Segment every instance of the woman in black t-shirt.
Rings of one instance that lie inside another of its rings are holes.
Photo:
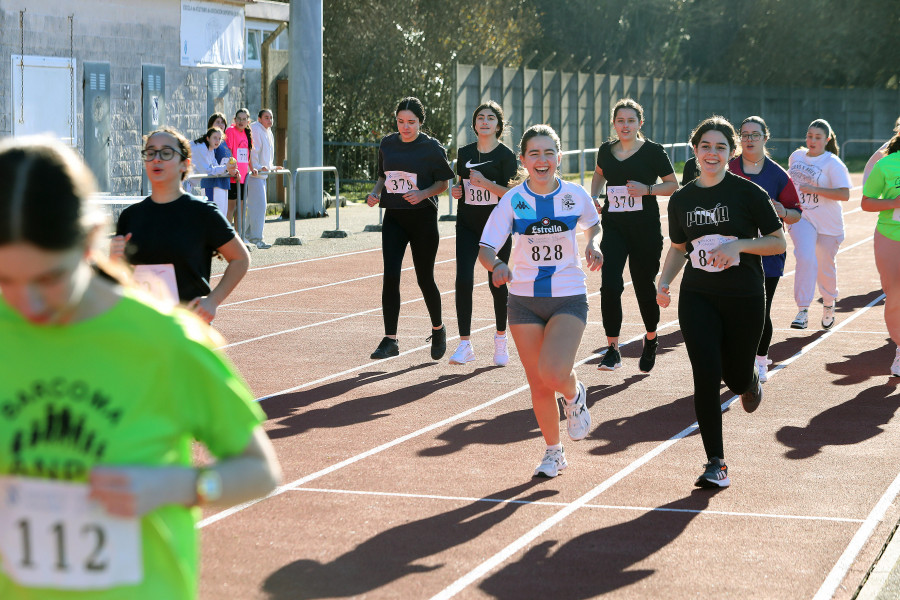
[[[714,116],[702,122],[693,132],[691,138],[699,171],[698,177],[673,195],[668,206],[670,245],[658,284],[657,301],[663,309],[670,304],[669,285],[684,266],[677,315],[693,372],[695,412],[708,462],[695,484],[700,487],[727,487],[730,483],[724,459],[721,407],[719,403],[721,381],[740,396],[744,409],[752,413],[760,404],[762,392],[755,360],[756,349],[762,333],[765,313],[765,291],[761,256],[779,254],[785,251],[786,244],[780,221],[767,193],[756,184],[727,171],[728,162],[734,155],[737,141],[734,127],[722,117]]]
[[[246,248],[214,203],[187,194],[181,185],[191,170],[190,143],[178,131],[170,127],[163,127],[147,135],[142,155],[146,172],[151,184],[151,194],[141,202],[128,207],[120,215],[110,249],[111,258],[126,261],[135,267],[135,280],[152,291],[170,291],[191,310],[208,322],[212,321],[219,306],[238,284],[249,268],[250,258]],[[229,263],[214,290],[209,285],[212,258],[217,252]],[[171,289],[172,278],[177,286],[176,290]]]
[[[452,196],[458,200],[456,231],[456,249],[457,271],[455,284],[457,316],[461,342],[449,360],[450,364],[463,364],[475,360],[474,350],[470,341],[474,279],[473,270],[479,251],[479,241],[488,218],[501,197],[508,191],[509,182],[516,176],[517,160],[512,150],[499,141],[504,125],[503,111],[496,102],[488,101],[475,108],[472,119],[472,127],[478,137],[477,141],[460,148],[457,155],[456,170],[461,182],[451,189]],[[500,366],[508,364],[507,339],[506,335],[508,290],[506,285],[495,286],[489,271],[488,282],[492,296],[497,330],[494,339],[494,364]],[[508,262],[511,248],[510,238],[497,254],[504,262]]]
[[[643,123],[643,108],[631,98],[618,100],[612,111],[612,124],[616,132],[616,139],[603,143],[598,151],[597,162],[591,185],[591,195],[597,204],[599,197],[605,198],[604,205],[596,204],[601,213],[602,235],[601,248],[604,258],[602,271],[601,314],[607,338],[608,348],[599,365],[599,369],[610,371],[622,366],[618,343],[623,318],[621,297],[624,291],[623,271],[627,259],[636,297],[646,331],[639,368],[644,374],[653,369],[658,342],[656,330],[659,322],[660,312],[655,300],[655,277],[658,272],[663,242],[657,196],[668,196],[678,189],[678,182],[668,156],[662,146],[645,138],[640,130]],[[606,194],[598,194],[605,181]],[[663,183],[656,183],[659,177]]]
[[[434,360],[442,358],[446,350],[446,330],[442,322],[440,293],[434,279],[434,264],[439,242],[437,219],[437,196],[448,188],[448,182],[454,175],[448,162],[446,152],[438,141],[419,131],[425,119],[424,106],[417,98],[407,97],[400,101],[395,112],[398,132],[385,136],[381,141],[378,160],[378,180],[366,200],[370,207],[379,204],[385,209],[382,231],[384,273],[382,296],[385,336],[370,357],[376,360],[399,355],[397,336],[400,306],[400,281],[402,261],[408,244],[411,249],[417,280],[432,322],[431,355]]]

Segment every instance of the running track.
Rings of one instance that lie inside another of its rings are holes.
[[[787,328],[795,313],[792,271],[782,280],[772,309],[776,329],[769,357],[775,360],[761,409],[748,416],[723,386],[724,434],[732,487],[714,494],[692,487],[705,459],[693,416],[690,368],[677,324],[676,302],[662,314],[659,360],[652,375],[637,372],[642,328],[630,286],[624,295],[623,368],[609,374],[595,370],[605,343],[599,312],[599,273],[589,274],[590,314],[576,370],[587,387],[593,426],[585,441],[565,443],[570,467],[554,481],[530,478],[544,448],[531,408],[525,378],[512,344],[509,367],[491,366],[492,309],[486,285],[477,286],[473,338],[478,360],[462,367],[431,361],[428,350],[429,321],[411,269],[403,272],[399,357],[381,362],[367,358],[381,338],[380,249],[251,271],[215,321],[229,341],[225,349],[243,373],[268,416],[266,425],[285,470],[284,485],[264,500],[207,516],[201,524],[203,541],[201,592],[202,598],[589,598],[606,594],[618,598],[851,598],[900,516],[895,502],[900,488],[900,432],[892,422],[900,400],[887,371],[894,354],[883,323],[883,299],[871,252],[875,215],[860,212],[858,188],[845,208],[846,238],[837,262],[841,292],[836,327],[827,333],[817,328],[821,305],[812,306],[808,331]],[[449,334],[448,355],[455,347],[453,239],[442,239],[435,268]]]

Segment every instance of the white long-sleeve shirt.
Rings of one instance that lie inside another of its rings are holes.
[[[258,121],[251,124],[251,128],[253,140],[253,145],[251,151],[251,160],[254,167],[258,170],[264,167],[270,170],[275,168],[274,161],[275,157],[274,138],[271,128],[267,129]]]

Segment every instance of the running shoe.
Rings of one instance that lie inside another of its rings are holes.
[[[538,477],[551,478],[555,477],[568,466],[565,456],[563,447],[556,449],[547,449],[541,463],[535,469],[533,477]]]
[[[509,361],[509,357],[507,345],[507,339],[506,335],[500,336],[495,334],[494,341],[494,364],[498,366],[506,366]]]
[[[896,353],[895,358],[892,364],[891,369],[891,376],[896,377],[900,377],[900,347],[898,347]]]
[[[716,457],[712,457],[709,462],[704,465],[704,473],[695,481],[695,486],[703,488],[724,488],[730,486],[727,467],[723,459]]]
[[[571,404],[563,398],[562,402],[566,418],[567,431],[569,436],[574,442],[582,439],[588,434],[591,424],[591,417],[586,404],[586,389],[582,382],[578,381],[576,387],[576,396]]]
[[[655,365],[656,355],[659,343],[658,336],[650,340],[645,336],[643,342],[643,347],[642,354],[639,361],[639,370],[643,373],[649,373]]]
[[[449,364],[461,365],[475,360],[475,353],[469,340],[462,340],[449,360]]]
[[[384,359],[399,355],[399,346],[397,340],[385,336],[375,351],[371,354],[370,358],[375,359]]]
[[[427,338],[426,341],[431,341],[431,356],[433,360],[438,360],[442,358],[446,351],[446,327],[442,325],[440,329],[436,330],[432,330],[432,335]]]
[[[621,355],[618,349],[614,345],[610,345],[598,366],[598,370],[607,371],[612,371],[621,367]]]
[[[271,245],[267,243],[262,240],[258,240],[255,245],[259,249],[267,249],[271,248]]]
[[[834,325],[835,321],[835,306],[833,305],[829,306],[825,305],[823,309],[823,315],[821,324],[823,329],[830,329]]]
[[[806,329],[808,325],[808,308],[802,308],[792,322],[790,326],[793,329]]]
[[[759,406],[763,398],[763,390],[759,374],[758,365],[754,364],[754,369],[752,382],[749,391],[745,392],[740,396],[743,408],[746,412],[751,413],[755,411]]]
[[[768,365],[772,364],[772,361],[765,356],[757,356],[756,361],[759,377],[759,381],[763,383],[767,382]]]

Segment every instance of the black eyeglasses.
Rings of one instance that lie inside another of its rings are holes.
[[[760,141],[764,137],[762,133],[756,132],[750,133],[741,133],[740,137],[742,141]]]
[[[186,159],[185,155],[171,147],[165,146],[160,149],[145,149],[141,151],[141,155],[144,161],[147,162],[154,160],[158,155],[161,160],[166,161],[173,159],[176,154]]]

